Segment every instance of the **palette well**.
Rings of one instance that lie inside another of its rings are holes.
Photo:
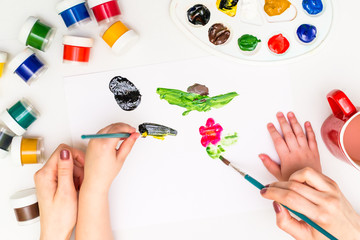
[[[309,5],[306,0],[302,1],[272,0],[246,0],[238,1],[236,7],[232,6],[235,1],[197,0],[172,0],[170,8],[170,13],[173,20],[180,30],[194,42],[213,54],[228,57],[235,60],[242,60],[258,62],[271,62],[287,60],[299,57],[308,54],[323,44],[331,29],[333,18],[333,5],[331,0],[316,0],[322,4],[322,9],[320,12],[321,6],[311,6],[314,15],[309,13]],[[219,6],[225,6],[220,10]],[[222,5],[219,2],[226,2]]]

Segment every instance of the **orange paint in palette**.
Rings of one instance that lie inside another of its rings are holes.
[[[26,138],[19,136],[13,138],[11,149],[11,157],[13,162],[17,165],[32,164],[43,163],[44,160],[43,155],[44,148],[43,145],[43,140],[40,138]]]
[[[130,29],[120,21],[117,21],[109,26],[105,28],[105,29],[101,35],[102,38],[105,42],[114,52],[118,54],[122,52],[130,47],[130,45],[134,44],[138,38],[138,36],[135,31],[134,31]]]

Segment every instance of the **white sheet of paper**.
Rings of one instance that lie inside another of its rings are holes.
[[[266,170],[258,157],[258,153],[267,153],[277,161],[277,157],[265,125],[270,121],[274,122],[276,111],[291,111],[292,101],[291,87],[289,83],[290,75],[284,66],[255,66],[241,65],[213,57],[202,58],[142,67],[68,77],[64,78],[70,125],[73,143],[77,147],[85,147],[87,142],[80,139],[81,134],[92,134],[110,123],[125,122],[135,127],[144,122],[152,122],[162,124],[178,130],[178,137],[168,137],[163,141],[151,138],[139,139],[130,154],[120,173],[113,183],[109,196],[113,229],[128,228],[173,222],[207,218],[235,214],[267,208],[271,207],[271,202],[261,198],[258,190],[247,182],[237,173],[220,161],[209,158],[200,142],[201,137],[198,130],[210,116],[223,126],[225,133],[238,132],[239,140],[237,144],[228,148],[224,156],[264,184],[267,184],[275,180]],[[192,112],[187,116],[182,116],[183,108],[171,105],[160,99],[156,92],[157,87],[180,89],[186,91],[187,87],[195,83],[204,84],[209,87],[211,96],[235,91],[239,93],[238,97],[221,109],[214,109],[206,113]],[[118,105],[108,87],[109,82],[115,76],[122,76],[132,81],[142,94],[142,101],[138,108],[131,112],[125,112]]]

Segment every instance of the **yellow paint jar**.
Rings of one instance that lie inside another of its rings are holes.
[[[7,59],[7,53],[3,52],[0,51],[0,78],[2,75],[5,63]]]
[[[130,47],[130,45],[134,44],[138,38],[138,36],[134,31],[130,29],[121,22],[119,21],[115,21],[117,22],[111,24],[110,27],[108,24],[107,26],[101,35],[102,38],[109,47],[111,47],[114,52],[118,54],[122,52]]]
[[[44,160],[43,155],[44,150],[42,138],[27,138],[20,136],[18,136],[13,138],[11,148],[11,157],[13,162],[17,165],[32,164],[43,163]]]

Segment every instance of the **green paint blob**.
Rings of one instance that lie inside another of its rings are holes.
[[[248,34],[244,34],[246,35],[242,35],[238,40],[238,42],[239,48],[243,51],[254,51],[259,43],[261,42],[261,40],[252,35]]]
[[[206,147],[206,151],[211,158],[216,159],[220,157],[223,152],[225,152],[225,149],[220,145],[214,146],[216,145],[210,144]]]
[[[220,142],[221,145],[226,146],[230,146],[234,144],[238,141],[238,136],[236,132],[235,133],[226,135],[227,136],[224,136]]]
[[[205,112],[209,111],[213,108],[220,108],[228,104],[234,98],[239,95],[235,92],[225,94],[212,97],[199,95],[197,94],[185,92],[178,90],[174,89],[158,88],[156,92],[160,95],[160,99],[165,99],[168,103],[172,105],[176,105],[188,109],[182,115],[184,116],[195,110],[201,112]]]

